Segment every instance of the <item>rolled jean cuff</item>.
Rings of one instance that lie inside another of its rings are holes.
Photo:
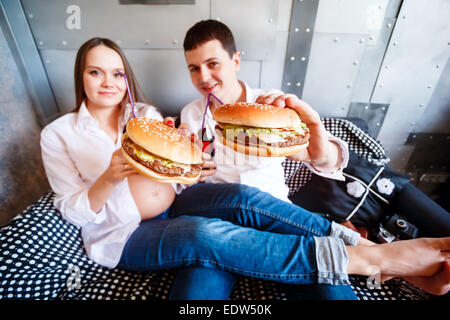
[[[361,237],[359,233],[352,230],[333,221],[332,220],[331,228],[330,237],[336,237],[342,239],[346,245],[353,245],[351,246],[357,245]]]
[[[350,284],[347,271],[348,263],[348,256],[343,239],[332,237],[314,237],[316,252],[316,258],[318,274],[318,284],[325,284],[338,285],[343,284]]]

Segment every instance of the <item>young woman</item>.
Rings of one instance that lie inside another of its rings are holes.
[[[79,49],[75,65],[75,87],[78,109],[59,118],[44,128],[41,134],[42,157],[49,182],[56,195],[54,203],[66,220],[80,227],[85,248],[89,257],[103,266],[139,271],[195,265],[212,267],[244,275],[290,283],[313,283],[348,284],[348,274],[370,275],[372,265],[377,265],[383,276],[416,276],[415,281],[428,281],[423,287],[438,294],[448,290],[448,262],[450,238],[413,240],[384,245],[356,246],[360,240],[358,234],[298,207],[277,199],[257,189],[237,184],[196,184],[176,196],[177,186],[149,180],[129,168],[120,151],[121,134],[130,114],[123,72],[127,75],[133,100],[144,101],[128,62],[119,47],[107,39],[95,38],[88,41]],[[162,120],[161,114],[153,107],[139,103],[136,109],[138,116],[147,116]]]

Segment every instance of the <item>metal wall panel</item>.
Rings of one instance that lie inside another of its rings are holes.
[[[39,49],[77,50],[86,40],[97,36],[109,38],[117,42],[123,48],[163,49],[182,48],[182,44],[186,31],[196,22],[202,19],[208,19],[210,15],[210,0],[197,0],[195,5],[120,5],[118,1],[102,0],[91,1],[87,0],[60,0],[56,1],[48,0],[21,0]],[[67,13],[67,9],[71,6],[78,6],[80,10],[80,29],[68,29],[67,23],[75,13]]]
[[[337,34],[315,33],[313,39],[309,64],[302,98],[314,108],[323,116],[332,116],[345,117],[348,111],[356,78],[366,46],[366,42],[360,42],[361,35],[355,34]]]
[[[441,76],[437,84],[427,106],[423,106],[425,108],[424,116],[419,119],[415,129],[416,132],[438,133],[443,133],[450,134],[450,62],[450,57],[445,66],[438,66],[443,69]]]
[[[227,25],[233,32],[239,51],[243,51],[245,59],[252,60],[268,60],[272,59],[274,49],[273,44],[275,39],[278,15],[278,1],[274,0],[248,0],[244,1],[238,0],[211,0],[211,18],[218,19]]]
[[[286,46],[286,37],[276,38],[277,29],[286,27],[286,22],[277,22],[279,18],[289,23],[291,0],[240,1],[210,0],[197,0],[194,5],[124,5],[106,0],[91,1],[83,0],[70,1],[30,0],[22,0],[23,6],[52,88],[55,99],[63,114],[74,108],[73,78],[73,68],[76,52],[83,42],[94,36],[108,37],[117,42],[124,50],[131,63],[141,85],[148,98],[166,114],[176,115],[185,104],[198,96],[191,83],[185,62],[182,47],[183,38],[188,28],[201,19],[218,18],[229,26],[235,35],[238,48],[242,54],[242,63],[238,77],[245,80],[252,88],[261,86],[262,65],[265,64],[265,73],[273,85],[280,89],[280,80],[283,70],[280,55],[284,60],[284,50]],[[68,8],[73,5],[80,7],[80,29],[70,29],[67,25],[68,20],[72,14]],[[269,75],[267,70],[278,73]]]
[[[380,132],[379,139],[383,142],[389,144],[397,143],[404,140],[414,130],[417,123],[422,117],[426,106],[441,75],[443,68],[436,66],[444,66],[450,55],[450,47],[448,41],[450,34],[449,14],[450,10],[450,1],[432,0],[426,2],[414,0],[416,1],[404,1],[387,50],[372,99],[376,103],[389,103],[390,107],[383,126]]]
[[[34,42],[32,33],[27,23],[24,12],[21,6],[17,1],[9,0],[2,0],[0,3],[0,26],[5,34],[5,38],[14,57],[21,75],[28,90],[28,94],[33,102],[34,107],[41,125],[45,125],[46,122],[52,119],[59,114],[60,110],[56,104],[45,70]]]
[[[363,0],[329,1],[325,0],[319,2],[318,14],[316,24],[315,31],[321,33],[328,33],[337,34],[341,33],[350,34],[367,34],[370,38],[368,41],[369,45],[376,45],[379,33],[382,28],[386,10],[389,0]]]
[[[282,86],[283,71],[285,62],[286,52],[286,44],[288,40],[288,31],[277,31],[277,35],[274,48],[275,48],[272,60],[268,61],[262,61],[261,68],[261,72],[260,83],[258,83],[256,87],[276,89],[280,90]]]
[[[286,51],[285,64],[282,83],[282,91],[293,94],[302,97],[306,74],[311,52],[311,46],[318,6],[318,1],[310,1],[306,2],[300,1],[295,1],[292,7],[292,11],[288,46]]]

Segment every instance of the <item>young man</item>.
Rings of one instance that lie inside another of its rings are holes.
[[[246,101],[273,104],[280,107],[290,107],[296,111],[311,130],[310,144],[307,149],[290,157],[291,159],[304,162],[313,172],[330,178],[343,179],[342,172],[348,162],[348,150],[346,144],[328,133],[321,122],[318,114],[310,106],[293,95],[285,94],[277,90],[268,91],[250,88],[245,82],[238,80],[236,74],[240,66],[240,55],[237,51],[231,31],[223,23],[213,20],[198,22],[187,32],[184,43],[185,55],[192,82],[202,96],[185,107],[181,113],[181,122],[189,125],[190,131],[201,135],[201,126],[208,95],[212,93],[225,103]],[[222,144],[217,143],[215,161],[210,159],[205,162],[202,180],[215,183],[230,182],[241,183],[256,187],[288,202],[288,189],[284,182],[284,174],[281,163],[285,158],[262,158],[245,156],[226,149]],[[181,269],[175,279],[171,294],[171,299],[228,299],[236,277],[226,272],[214,269],[197,267]],[[322,285],[294,286],[298,297],[304,296],[308,299],[358,299],[349,285]],[[380,250],[384,252],[380,256],[387,256],[387,261],[396,260],[398,250],[393,243],[388,250],[381,246],[376,246],[369,250],[359,246],[349,247],[348,254],[363,270],[369,260],[378,261],[369,251],[374,252]],[[441,284],[450,279],[450,265],[446,261],[432,279],[408,279],[428,290],[449,290]],[[213,133],[215,122],[212,118],[212,113],[218,105],[213,103],[207,111],[205,125]],[[342,232],[346,232],[350,238],[357,236],[348,229],[342,227]],[[425,246],[427,240],[415,241]],[[234,153],[232,157],[223,156],[230,152]],[[411,241],[411,251],[414,246]]]
[[[281,107],[290,107],[298,113],[301,119],[310,129],[310,138],[308,148],[288,158],[294,160],[303,161],[307,167],[315,173],[330,178],[344,180],[342,170],[347,165],[348,157],[348,148],[346,143],[332,136],[325,129],[317,112],[312,109],[309,105],[291,94],[285,94],[276,90],[251,89],[244,81],[238,80],[236,72],[240,69],[240,55],[237,51],[232,33],[223,23],[214,20],[200,21],[187,32],[184,43],[185,55],[192,83],[203,97],[185,106],[181,113],[181,122],[188,124],[191,131],[201,137],[202,120],[209,93],[213,94],[226,104],[236,102],[254,102],[272,104]],[[289,190],[285,183],[284,170],[281,164],[286,159],[282,157],[268,158],[244,155],[227,148],[220,143],[216,143],[216,155],[214,160],[207,160],[202,174],[201,181],[216,183],[230,182],[241,183],[256,187],[290,203],[288,196]],[[210,132],[214,132],[215,122],[212,117],[212,113],[218,106],[217,100],[213,99],[206,113],[205,126]]]

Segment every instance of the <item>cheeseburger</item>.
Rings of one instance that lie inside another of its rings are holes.
[[[238,102],[240,103],[222,105],[214,111],[213,116],[217,123],[215,130],[217,137],[224,145],[242,153],[255,156],[278,157],[288,156],[299,152],[308,146],[309,130],[306,125],[302,123],[297,113],[293,110],[289,108],[280,108],[275,106],[263,104]]]
[[[122,152],[129,165],[142,174],[150,178],[161,182],[191,184],[197,181],[200,176],[202,165],[202,154],[200,148],[179,133],[174,128],[167,126],[160,121],[144,117],[132,118],[127,124],[126,131],[122,136]]]

